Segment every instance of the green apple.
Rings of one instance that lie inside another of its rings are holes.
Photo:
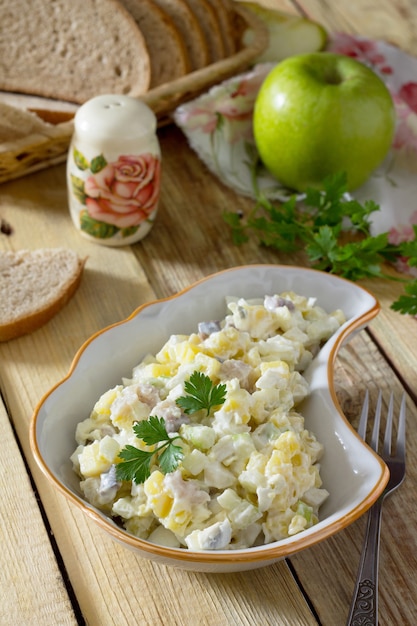
[[[389,91],[383,82],[372,70],[353,58],[331,52],[319,52],[291,57],[276,65],[267,76],[258,93],[255,103],[253,119],[254,137],[261,159],[269,171],[285,185],[297,191],[303,191],[308,187],[319,187],[327,176],[343,171],[347,174],[348,189],[352,190],[362,185],[387,154],[392,142],[395,125],[395,110]]]
[[[304,17],[287,14],[278,10],[267,8],[253,2],[242,2],[243,6],[253,13],[267,25],[269,37],[269,42],[263,53],[257,58],[255,62],[277,62],[290,56],[323,50],[327,42],[327,34],[323,26]],[[251,30],[244,32],[243,43],[247,45],[251,42]]]

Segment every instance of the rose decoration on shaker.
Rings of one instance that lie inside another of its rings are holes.
[[[144,221],[153,221],[157,208],[160,185],[160,159],[151,153],[145,153],[138,155],[120,155],[116,161],[108,163],[103,155],[96,156],[89,162],[81,152],[74,147],[73,156],[75,165],[82,173],[88,170],[92,173],[84,179],[71,174],[71,182],[72,190],[78,201],[86,207],[80,214],[80,229],[91,236],[102,239],[109,239],[119,232],[122,237],[128,237],[135,233]]]

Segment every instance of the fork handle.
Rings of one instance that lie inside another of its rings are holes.
[[[377,626],[378,622],[378,578],[379,544],[381,523],[382,503],[383,500],[381,496],[371,508],[368,514],[366,530],[355,587],[353,598],[347,622],[347,626],[357,626],[365,624],[368,626]]]

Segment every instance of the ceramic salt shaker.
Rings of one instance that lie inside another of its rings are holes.
[[[67,184],[69,208],[73,222],[82,235],[92,241],[109,246],[130,245],[142,239],[150,231],[157,213],[160,189],[161,163],[161,153],[156,133],[157,121],[151,109],[141,101],[127,96],[115,95],[101,95],[88,101],[78,109],[74,121],[74,132],[68,155],[67,166]]]

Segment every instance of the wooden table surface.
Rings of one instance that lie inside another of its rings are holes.
[[[285,561],[251,572],[222,575],[191,573],[159,565],[143,559],[113,542],[60,494],[56,493],[39,471],[29,450],[29,421],[39,398],[66,374],[76,350],[94,332],[129,315],[139,304],[174,293],[204,275],[232,266],[262,262],[303,264],[303,255],[281,256],[251,243],[235,247],[220,215],[225,209],[250,207],[251,202],[226,188],[207,172],[175,125],[159,129],[163,160],[162,194],[157,222],[145,240],[131,247],[116,249],[90,243],[78,235],[68,215],[64,164],[0,185],[0,216],[12,225],[12,236],[0,235],[0,250],[62,246],[70,247],[88,258],[81,286],[69,304],[43,328],[20,339],[0,344],[0,427],[2,434],[0,461],[1,508],[0,543],[0,622],[1,626],[89,624],[93,626],[172,625],[194,626],[310,625],[339,626],[346,621],[361,549],[365,521],[363,517],[332,538]],[[335,385],[345,414],[355,425],[365,388],[370,387],[374,403],[377,387],[399,393],[404,386],[408,393],[408,470],[405,484],[385,503],[381,536],[380,573],[380,625],[415,625],[417,621],[417,526],[416,503],[417,447],[417,320],[394,313],[388,306],[403,288],[390,281],[374,280],[365,284],[381,301],[382,313],[338,354]],[[305,0],[268,2],[293,13],[305,12],[328,28],[385,39],[417,56],[417,0]]]

